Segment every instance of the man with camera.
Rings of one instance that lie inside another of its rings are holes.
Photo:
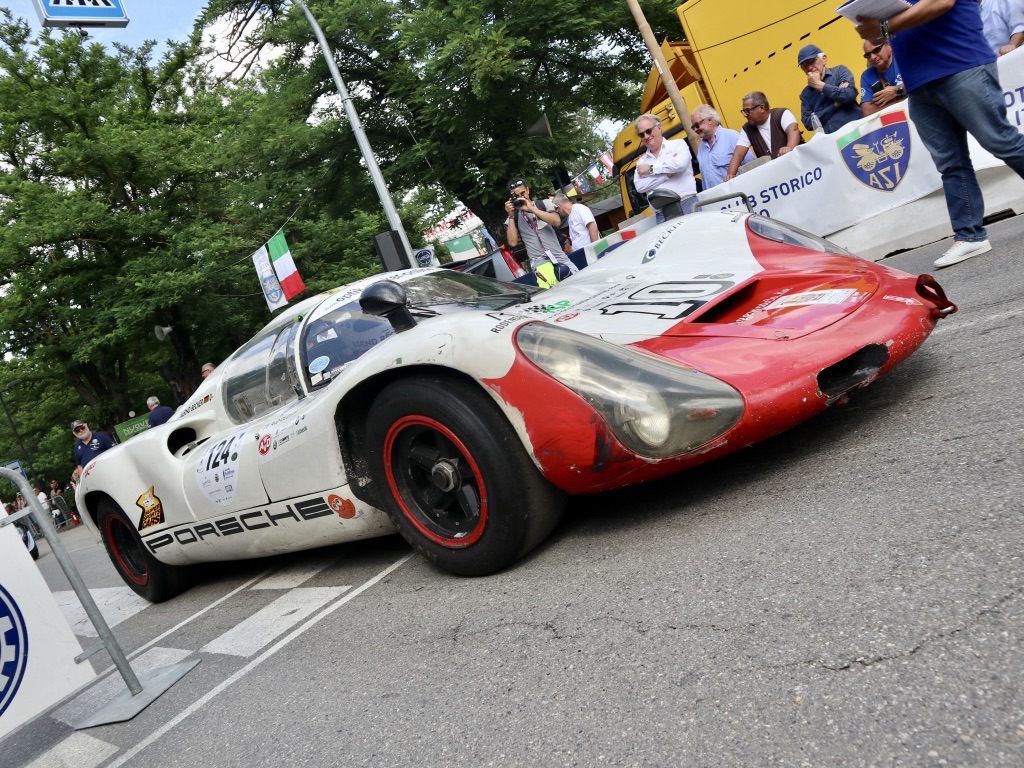
[[[514,247],[522,242],[527,252],[532,270],[535,271],[544,264],[563,265],[568,269],[570,274],[578,271],[561,247],[556,231],[561,224],[561,216],[549,201],[543,200],[535,202],[531,199],[530,190],[522,178],[516,177],[508,182],[510,197],[505,203],[505,209],[508,216],[507,225],[507,239],[510,246]]]

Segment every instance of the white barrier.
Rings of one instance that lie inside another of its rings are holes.
[[[833,134],[819,134],[793,152],[700,194],[698,200],[730,194],[745,194],[756,211],[833,240],[866,258],[878,259],[896,250],[915,247],[952,234],[941,188],[941,179],[910,118],[906,101],[845,126]],[[969,138],[971,154],[986,201],[986,213],[1024,210],[1024,181]],[[1024,48],[998,59],[999,73],[1010,122],[1024,131]],[[735,200],[721,207],[744,207],[741,201]]]
[[[75,658],[82,653],[82,649],[14,526],[0,527],[0,739],[95,677],[91,664],[76,664]]]

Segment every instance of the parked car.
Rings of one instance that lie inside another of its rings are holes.
[[[922,345],[940,318],[956,310],[930,275],[917,277],[851,256],[839,247],[773,220],[734,212],[692,214],[650,228],[571,279],[545,291],[447,269],[421,269],[375,275],[290,306],[216,369],[161,430],[150,430],[100,455],[85,468],[78,498],[83,521],[100,532],[116,569],[128,585],[150,601],[164,600],[186,587],[189,564],[265,556],[400,532],[425,558],[456,575],[486,575],[507,567],[542,542],[560,520],[566,496],[626,487],[685,470],[763,440],[804,421],[876,380]]]

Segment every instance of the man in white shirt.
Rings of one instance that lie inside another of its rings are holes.
[[[997,56],[1002,56],[1019,47],[1024,43],[1024,0],[980,0],[980,11],[985,38]]]
[[[636,192],[645,193],[655,189],[666,189],[676,192],[682,200],[696,195],[696,184],[692,166],[693,158],[688,142],[681,140],[668,140],[664,138],[661,118],[652,114],[643,114],[635,122],[635,128],[647,151],[638,161],[633,179]]]
[[[767,98],[763,92],[755,91],[744,97],[741,112],[749,120],[743,127],[726,176],[726,181],[736,177],[741,162],[749,148],[759,158],[765,156],[775,159],[794,150],[802,141],[796,119],[790,110],[780,107],[774,109],[770,108]]]
[[[553,196],[552,201],[556,209],[567,221],[572,249],[577,251],[601,238],[594,215],[587,206],[581,203],[575,202],[560,191]]]

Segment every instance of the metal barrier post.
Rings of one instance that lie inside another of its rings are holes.
[[[0,477],[10,480],[21,489],[28,505],[27,508],[0,520],[0,528],[30,514],[44,531],[45,539],[70,583],[100,639],[100,644],[76,657],[76,663],[82,663],[96,652],[105,649],[127,686],[127,690],[110,701],[85,721],[75,727],[79,729],[128,720],[135,716],[199,663],[200,659],[189,661],[150,671],[141,682],[134,671],[84,582],[73,561],[61,542],[52,518],[42,507],[27,481],[21,474],[0,466]]]

